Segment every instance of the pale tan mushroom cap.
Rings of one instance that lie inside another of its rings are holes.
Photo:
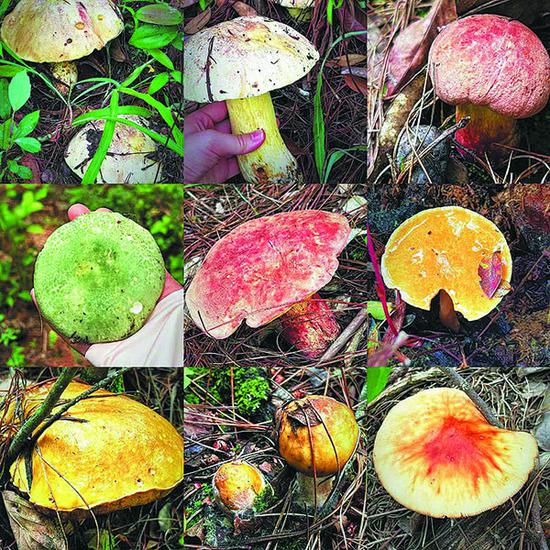
[[[183,438],[168,421],[146,406],[126,396],[99,390],[92,397],[82,400],[74,406],[40,436],[32,454],[32,484],[29,491],[23,455],[19,457],[10,469],[13,483],[22,491],[29,494],[30,501],[42,507],[68,512],[91,508],[98,514],[151,502],[171,491],[183,478]],[[27,416],[42,403],[54,381],[31,387],[24,395],[23,408]],[[62,400],[71,400],[91,387],[86,384],[72,381],[62,395]]]
[[[162,169],[158,162],[152,160],[157,150],[157,143],[138,129],[124,124],[116,123],[115,132],[107,155],[102,165],[96,183],[155,183],[160,177]],[[65,161],[74,173],[82,178],[96,151],[105,123],[102,119],[88,123],[72,138],[65,153]],[[124,115],[119,118],[126,118],[147,127],[147,121],[141,117]]]
[[[0,32],[2,40],[18,55],[26,60],[34,62],[57,62],[75,60],[88,55],[97,49],[103,48],[107,42],[119,35],[124,30],[124,24],[114,4],[109,0],[21,0],[10,14],[5,17]]]
[[[500,429],[489,424],[467,395],[460,390],[447,388],[432,388],[418,393],[400,402],[390,410],[376,435],[373,451],[373,459],[376,472],[383,486],[397,502],[416,512],[434,517],[458,517],[475,515],[498,506],[518,492],[527,480],[535,465],[538,454],[537,442],[530,433]]]
[[[305,9],[314,7],[315,0],[275,0],[276,3],[284,7],[290,8]]]
[[[495,308],[509,289],[512,270],[512,261],[508,244],[497,226],[478,213],[457,206],[450,206],[424,210],[405,221],[390,235],[381,263],[381,271],[386,286],[399,290],[404,301],[410,305],[429,311],[431,302],[440,290],[446,290],[453,302],[454,308],[470,321],[479,319]],[[494,252],[500,252],[503,283],[491,299],[486,295],[481,286],[478,270],[481,263],[491,259]]]
[[[189,38],[184,50],[185,98],[191,101],[209,102],[252,97],[289,85],[307,74],[319,59],[319,54],[313,45],[302,35],[287,25],[262,17],[257,16],[236,18],[202,30]]]

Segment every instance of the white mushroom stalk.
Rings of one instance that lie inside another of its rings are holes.
[[[184,53],[185,99],[200,102],[226,101],[233,134],[245,134],[262,128],[266,136],[264,143],[256,151],[238,157],[239,166],[246,181],[252,183],[293,183],[301,180],[296,160],[288,150],[279,132],[275,113],[269,92],[293,83],[306,75],[319,59],[319,55],[315,48],[306,38],[290,27],[263,17],[240,17],[203,30],[192,36],[186,44]]]

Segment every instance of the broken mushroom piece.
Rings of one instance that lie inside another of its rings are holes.
[[[288,150],[280,135],[271,98],[269,92],[288,85],[304,77],[317,62],[319,55],[314,46],[303,36],[287,25],[258,16],[237,18],[202,30],[188,38],[184,52],[185,98],[191,101],[202,102],[226,101],[233,134],[244,134],[260,129],[265,130],[265,140],[262,146],[255,151],[238,157],[239,166],[245,180],[252,183],[293,183],[301,180],[296,160]]]
[[[73,406],[39,436],[31,454],[32,471],[27,473],[25,456],[20,455],[10,468],[12,482],[36,505],[53,510],[78,514],[101,514],[150,503],[172,491],[183,480],[183,438],[168,421],[146,406],[128,397],[103,390],[99,390]],[[55,380],[50,380],[27,389],[23,395],[22,409],[27,417],[42,403]],[[73,380],[60,397],[65,402],[75,398],[91,387]],[[56,405],[54,412],[61,406]],[[29,478],[32,482],[29,490]]]
[[[494,309],[509,290],[512,268],[512,261],[508,245],[502,233],[493,223],[476,212],[455,206],[450,206],[424,210],[405,221],[390,236],[381,261],[381,272],[386,285],[399,291],[405,303],[429,311],[433,297],[440,295],[440,319],[444,325],[456,331],[459,327],[455,312],[459,312],[469,321],[480,319]],[[491,291],[487,290],[485,281],[480,274],[481,269],[490,269]]]
[[[188,288],[185,298],[189,312],[196,325],[213,338],[225,339],[235,332],[243,320],[252,328],[260,327],[282,316],[283,335],[305,355],[311,358],[320,356],[340,332],[338,324],[331,310],[316,293],[331,280],[338,267],[337,257],[346,245],[351,230],[345,216],[317,210],[303,210],[277,214],[252,220],[237,227],[221,239],[211,248]]]
[[[314,0],[275,0],[277,4],[278,4],[286,8],[289,14],[295,19],[300,22],[311,21],[314,4]]]
[[[237,461],[233,461],[224,464],[217,470],[213,478],[212,485],[216,501],[223,511],[230,514],[241,514],[254,510],[256,499],[262,496],[266,488],[266,484],[263,474],[254,466],[245,462]]]
[[[276,429],[280,454],[297,473],[296,477],[299,490],[298,499],[308,507],[319,508],[323,506],[332,491],[333,477],[342,471],[355,452],[359,439],[359,428],[353,412],[348,406],[330,397],[312,395],[292,401],[283,406],[276,414]]]
[[[114,135],[96,180],[97,183],[128,183],[132,184],[145,183],[156,183],[161,179],[162,165],[154,159],[158,149],[156,142],[137,128],[121,123],[116,123]],[[105,124],[104,119],[87,123],[71,140],[65,152],[65,162],[78,177],[83,177],[97,149]],[[146,127],[148,122],[140,117],[121,114],[120,118],[124,118]]]
[[[373,457],[376,472],[383,486],[397,502],[418,513],[434,517],[459,517],[476,515],[499,506],[519,491],[535,466],[538,453],[536,440],[531,434],[502,429],[492,426],[463,391],[447,388],[434,388],[419,392],[394,406],[384,420],[375,438]]]
[[[77,69],[73,61],[82,58],[103,47],[123,31],[124,24],[117,8],[110,0],[20,0],[12,12],[5,17],[0,32],[1,39],[21,58],[35,63],[52,63],[52,74],[70,89],[77,81]]]
[[[548,101],[550,90],[550,58],[543,44],[534,32],[521,23],[502,16],[484,14],[469,16],[446,25],[433,42],[429,55],[429,71],[436,95],[445,102],[456,107],[456,117],[457,121],[469,115],[470,121],[466,127],[456,131],[457,142],[480,157],[487,153],[502,154],[504,150],[493,147],[497,144],[512,146],[517,145],[516,120],[533,116],[544,108]]]

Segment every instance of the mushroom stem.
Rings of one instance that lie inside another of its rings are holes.
[[[51,63],[50,65],[51,71],[53,76],[70,90],[77,82],[78,78],[78,72],[76,64],[72,61],[62,61],[64,62]],[[56,86],[57,88],[66,93],[68,90],[65,88],[60,86]]]
[[[281,318],[283,333],[284,338],[307,357],[312,359],[321,356],[340,333],[340,328],[335,316],[328,303],[316,293],[307,299],[293,305]]]
[[[518,144],[518,139],[516,127],[516,120],[498,113],[485,106],[469,104],[456,105],[456,120],[458,122],[465,117],[470,117],[470,121],[465,128],[460,129],[456,133],[456,139],[459,144],[472,151],[477,155],[483,157],[484,153],[500,154],[506,153],[501,149],[492,147],[496,144],[505,145],[512,147]]]
[[[303,22],[310,21],[312,18],[313,9],[309,8],[304,9],[288,7],[287,10],[290,16],[299,22]]]
[[[261,128],[265,133],[265,140],[261,147],[250,153],[238,156],[238,161],[241,172],[245,180],[250,183],[300,183],[302,179],[299,173],[296,160],[288,150],[279,132],[274,109],[269,92],[258,96],[242,99],[225,100],[233,134],[243,134],[255,131]]]
[[[447,292],[443,290],[440,290],[439,295],[439,317],[443,325],[445,326],[454,332],[458,333],[460,329],[460,324],[457,316],[455,311],[453,302],[451,298]]]
[[[298,502],[305,504],[308,508],[321,508],[329,497],[331,493],[333,485],[333,476],[325,477],[316,476],[316,478],[297,472],[296,475],[296,479],[298,486]]]

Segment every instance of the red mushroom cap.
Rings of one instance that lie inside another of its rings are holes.
[[[482,14],[460,19],[446,26],[435,40],[430,50],[429,69],[435,92],[440,99],[451,105],[470,104],[486,106],[496,112],[515,119],[531,117],[544,108],[548,101],[550,90],[550,58],[544,46],[536,34],[520,22],[496,15]]]
[[[313,210],[304,210],[277,214],[252,220],[239,226],[224,237],[212,247],[190,285],[186,295],[186,302],[191,316],[196,324],[214,338],[223,339],[232,334],[244,319],[249,327],[258,327],[270,322],[287,311],[292,305],[305,299],[327,284],[332,278],[339,265],[337,257],[345,246],[350,232],[349,224],[344,216],[328,212]]]

